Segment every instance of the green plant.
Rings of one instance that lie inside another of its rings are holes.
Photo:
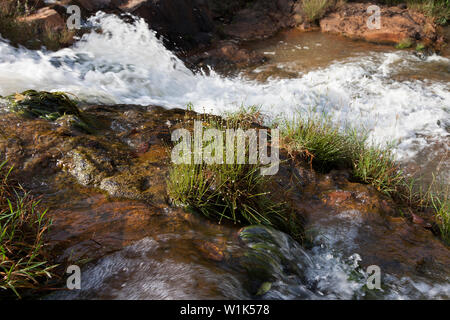
[[[307,18],[310,22],[315,22],[323,16],[331,5],[331,1],[329,0],[303,0],[303,11]]]
[[[66,93],[60,92],[49,92],[43,91],[27,90],[27,91],[4,97],[10,104],[11,111],[15,112],[22,116],[32,118],[42,118],[53,121],[66,114],[81,117],[81,113],[77,107],[76,103],[72,100],[69,97]]]
[[[413,45],[413,41],[411,39],[407,38],[406,38],[402,40],[395,46],[398,49],[405,49],[409,48]]]
[[[407,0],[408,8],[417,11],[424,13],[425,15],[434,19],[436,23],[444,25],[447,24],[450,19],[450,0]]]
[[[380,146],[373,145],[371,146],[361,147],[355,154],[352,160],[353,166],[353,176],[356,180],[373,185],[378,190],[388,194],[396,193],[399,185],[403,182],[404,177],[399,165],[395,162],[391,146],[382,147]]]
[[[345,133],[340,130],[338,126],[334,125],[329,117],[325,116],[304,116],[299,114],[292,120],[284,120],[280,126],[284,144],[291,155],[299,155],[306,159],[317,169],[321,171],[325,171],[337,167],[348,166],[351,160],[350,139]]]
[[[441,236],[444,241],[447,245],[450,245],[450,200],[448,194],[448,187],[444,195],[439,196],[433,193],[430,196],[431,204],[434,210],[437,224],[440,230]]]
[[[280,124],[283,145],[293,157],[299,157],[307,161],[318,170],[326,171],[339,168],[351,170],[352,180],[372,185],[379,191],[391,197],[399,203],[415,209],[425,211],[430,210],[434,213],[443,241],[450,243],[450,226],[448,188],[443,184],[437,184],[435,177],[431,183],[426,184],[419,179],[406,175],[395,160],[392,143],[384,146],[368,142],[368,134],[358,132],[355,128],[346,127],[342,129],[331,121],[328,116],[303,116],[299,115],[292,120],[285,120]]]
[[[5,170],[6,161],[0,164],[0,209],[0,289],[10,289],[20,298],[19,290],[37,288],[42,280],[46,278],[51,278],[52,274],[51,272],[56,266],[50,265],[46,257],[44,248],[43,237],[51,222],[46,217],[46,212],[39,209],[39,201],[33,201],[29,194],[24,191],[19,185],[12,185],[8,180],[12,169]]]
[[[253,105],[247,107],[243,105],[236,111],[232,112],[225,112],[223,116],[228,120],[226,121],[233,126],[237,126],[240,124],[245,124],[246,126],[250,125],[254,123],[261,125],[265,122],[265,118],[261,110],[261,106]]]
[[[418,44],[417,45],[415,50],[418,51],[422,51],[426,48],[424,44],[420,43]]]
[[[220,223],[226,220],[243,225],[249,225],[260,224],[274,227],[288,233],[298,240],[302,240],[302,221],[288,206],[285,202],[277,200],[270,187],[271,181],[269,177],[260,174],[261,164],[239,164],[235,162],[228,165],[225,158],[223,164],[173,164],[169,172],[169,177],[167,183],[169,196],[175,204],[185,206],[190,210],[198,212],[211,219],[216,220]],[[247,129],[248,124],[234,120],[222,120],[214,118],[203,119],[208,126],[220,129],[227,128],[236,128]]]

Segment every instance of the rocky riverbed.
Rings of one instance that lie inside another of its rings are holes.
[[[282,164],[268,191],[283,194],[283,199],[304,222],[305,242],[301,244],[286,234],[268,227],[215,222],[171,203],[167,188],[172,130],[192,126],[192,120],[203,112],[218,115],[238,110],[241,105],[259,105],[268,122],[276,123],[278,116],[293,116],[298,112],[329,115],[332,121],[368,130],[371,140],[378,143],[395,142],[395,151],[403,168],[437,174],[448,182],[449,59],[443,46],[446,32],[422,15],[399,6],[381,8],[385,18],[380,31],[367,30],[363,22],[368,3],[348,3],[331,10],[315,24],[305,23],[297,0],[255,1],[244,5],[243,1],[188,0],[172,1],[35,1],[36,11],[26,18],[57,30],[67,18],[66,5],[75,4],[81,6],[85,23],[82,38],[55,52],[31,50],[0,40],[0,96],[14,95],[28,89],[69,92],[81,111],[40,118],[27,118],[11,111],[6,100],[0,100],[0,154],[14,169],[14,177],[49,209],[48,215],[54,221],[45,242],[54,261],[60,265],[59,274],[70,264],[81,265],[83,273],[83,290],[74,292],[61,291],[43,298],[50,299],[157,299],[229,298],[298,299],[367,299],[450,298],[450,250],[440,239],[434,218],[418,209],[400,205],[372,186],[354,182],[348,169],[322,173],[314,171],[309,163],[292,159],[286,150],[281,150]],[[379,266],[382,272],[382,290],[367,290],[367,266]],[[396,50],[393,45],[409,37],[431,50],[418,52]],[[64,278],[52,284],[63,288]],[[135,15],[118,18],[123,12]]]

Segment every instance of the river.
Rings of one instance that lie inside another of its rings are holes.
[[[86,104],[153,104],[173,108],[193,104],[196,111],[204,111],[219,114],[237,109],[242,105],[259,105],[269,117],[289,116],[302,111],[326,113],[343,126],[347,124],[369,130],[372,143],[394,142],[397,159],[412,170],[419,170],[427,175],[436,172],[448,183],[450,164],[448,153],[450,142],[450,58],[434,55],[423,59],[407,51],[316,33],[286,32],[272,39],[248,44],[250,48],[267,56],[268,62],[256,68],[243,70],[237,76],[225,77],[211,71],[209,75],[191,72],[177,57],[167,50],[142,19],[128,25],[115,16],[99,13],[88,22],[103,31],[86,34],[72,47],[53,52],[16,49],[4,41],[0,41],[0,96],[29,89],[72,92]],[[406,260],[396,261],[405,243],[404,228],[393,218],[387,226],[373,217],[375,227],[367,226],[354,209],[332,215],[319,212],[310,222],[310,227],[321,230],[312,248],[304,249],[283,233],[272,230],[261,230],[271,235],[271,247],[284,258],[273,262],[273,277],[270,288],[263,298],[359,299],[364,298],[450,298],[449,266],[439,266],[424,274],[415,271],[405,275],[403,267],[385,274],[383,291],[373,295],[368,293],[364,286],[367,275],[358,265],[359,256],[374,256],[389,248],[394,253],[384,258],[394,265],[408,265]],[[83,269],[83,291],[57,294],[49,298],[129,298],[133,299],[236,298],[241,299],[252,298],[245,285],[246,275],[233,264],[217,264],[205,259],[189,241],[196,240],[220,242],[230,255],[244,255],[249,252],[264,256],[262,252],[253,252],[252,245],[245,246],[234,236],[236,228],[216,227],[194,216],[187,230],[170,227],[158,220],[151,222],[152,227],[124,249],[108,255]],[[102,195],[87,195],[81,200],[60,204],[59,210],[80,214],[93,211],[91,199]],[[368,240],[389,232],[398,243],[381,240],[373,247]],[[286,264],[297,266],[287,271]]]

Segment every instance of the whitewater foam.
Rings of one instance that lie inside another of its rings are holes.
[[[103,31],[86,34],[72,47],[55,52],[35,51],[14,48],[4,41],[0,41],[0,96],[28,89],[69,91],[87,103],[99,103],[154,104],[170,107],[183,107],[191,101],[197,110],[218,114],[238,108],[242,105],[261,105],[263,111],[273,116],[283,113],[289,115],[300,110],[316,108],[317,112],[327,112],[335,121],[349,123],[369,129],[374,142],[398,141],[398,159],[413,158],[428,142],[423,137],[434,137],[439,140],[448,136],[448,132],[438,125],[438,121],[449,118],[450,92],[448,83],[419,81],[394,81],[390,77],[395,65],[404,59],[405,53],[375,53],[333,64],[328,67],[307,73],[295,79],[272,79],[265,83],[246,80],[241,76],[234,78],[224,78],[213,72],[208,76],[194,73],[190,70],[157,39],[155,34],[142,19],[136,19],[134,24],[125,23],[117,16],[100,13],[90,19],[89,24]],[[450,59],[433,57],[440,61],[444,59],[450,66]]]

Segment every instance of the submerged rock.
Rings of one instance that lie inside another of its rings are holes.
[[[306,283],[304,272],[307,268],[311,266],[311,260],[300,244],[286,234],[269,227],[261,226],[250,226],[242,229],[239,233],[239,238],[245,245],[246,249],[243,256],[240,259],[240,265],[247,271],[249,282],[248,284],[250,292],[257,296],[262,296],[269,292],[272,287],[276,288],[277,286],[272,284],[294,277],[298,284],[298,290],[296,294],[304,295],[304,298],[311,296],[302,285]]]

